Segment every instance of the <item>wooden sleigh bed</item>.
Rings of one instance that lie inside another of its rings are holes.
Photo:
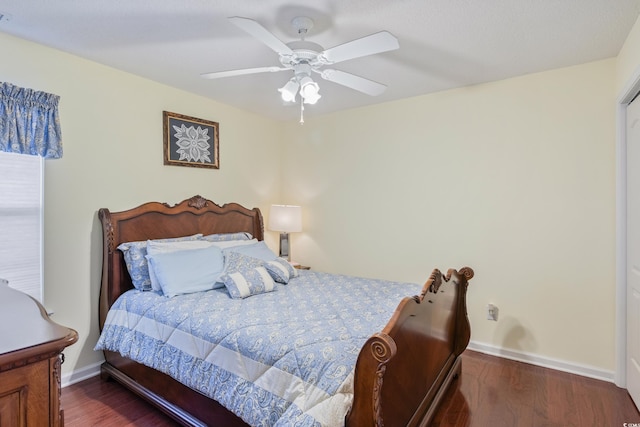
[[[445,275],[435,269],[423,287],[420,295],[408,296],[401,300],[385,328],[370,337],[360,351],[355,368],[353,404],[344,421],[348,427],[376,426],[425,426],[429,424],[448,387],[461,371],[460,355],[469,343],[470,327],[466,311],[466,290],[473,273],[471,268],[465,267],[458,270],[451,269]],[[178,237],[196,234],[247,232],[259,240],[264,240],[263,219],[260,211],[232,203],[221,206],[198,195],[173,206],[164,203],[150,202],[124,212],[111,212],[105,208],[98,210],[103,232],[103,255],[102,278],[99,306],[99,323],[102,331],[108,311],[118,297],[133,287],[122,253],[116,247],[125,242]],[[184,426],[247,426],[243,421],[217,402],[183,385],[165,374],[109,351],[104,351],[105,360],[101,369],[103,379],[114,379],[145,399]]]

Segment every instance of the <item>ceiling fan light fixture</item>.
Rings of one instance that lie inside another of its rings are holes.
[[[310,104],[315,104],[319,100],[321,96],[319,93],[319,87],[317,83],[313,81],[310,77],[306,76],[300,80],[300,93],[305,103]]]
[[[309,95],[308,94],[305,98],[304,96],[304,103],[313,105],[314,104],[318,103],[317,102],[321,97],[321,95],[317,93]]]
[[[282,99],[286,102],[293,102],[295,101],[299,86],[299,85],[295,78],[288,81],[283,87],[278,89],[281,94]]]

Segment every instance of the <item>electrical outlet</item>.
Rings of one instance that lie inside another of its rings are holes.
[[[492,304],[488,304],[487,307],[487,320],[497,321],[498,319],[498,314],[499,310],[498,307]]]

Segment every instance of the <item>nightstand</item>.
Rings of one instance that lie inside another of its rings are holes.
[[[306,266],[298,264],[293,266],[297,269],[304,270],[310,270],[311,267],[310,266]]]

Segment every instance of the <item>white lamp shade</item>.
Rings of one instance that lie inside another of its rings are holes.
[[[300,93],[303,98],[305,103],[310,104],[314,104],[318,101],[321,96],[319,93],[319,87],[317,83],[307,76],[300,80]]]
[[[278,90],[281,94],[282,99],[287,102],[294,102],[298,91],[299,85],[294,79],[291,79],[286,85]]]
[[[302,231],[302,223],[301,208],[300,206],[286,205],[272,205],[270,209],[268,228],[273,231],[286,232],[298,232]]]

